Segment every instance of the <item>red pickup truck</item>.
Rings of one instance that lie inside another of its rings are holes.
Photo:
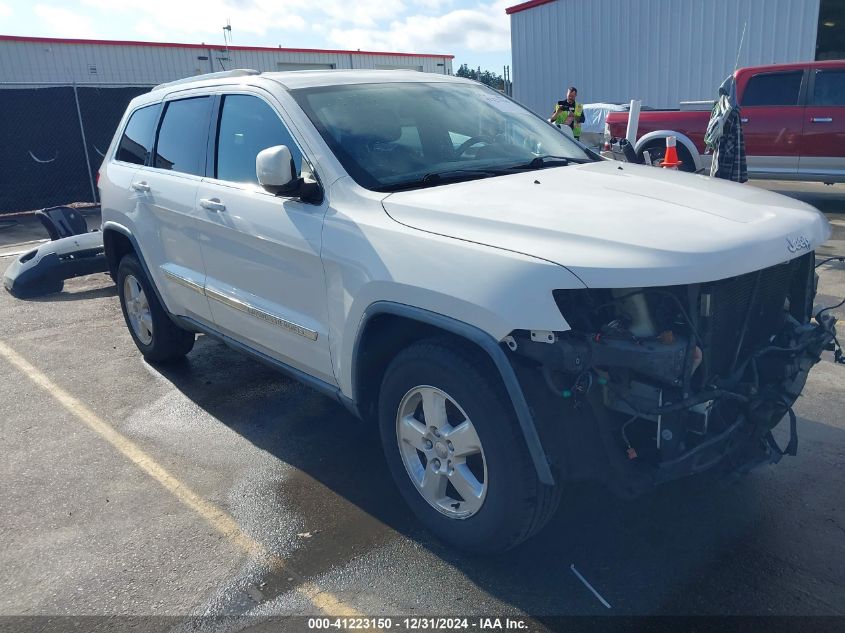
[[[735,72],[736,83],[747,153],[749,178],[761,178],[817,181],[830,183],[845,182],[845,60],[837,60],[741,68]],[[640,115],[635,149],[640,157],[647,149],[653,162],[662,159],[665,149],[665,136],[677,135],[679,159],[683,161],[682,170],[693,171],[709,170],[710,158],[703,141],[710,114],[706,105],[698,110],[643,110]],[[628,119],[628,112],[613,112],[606,117],[605,140],[625,137]]]

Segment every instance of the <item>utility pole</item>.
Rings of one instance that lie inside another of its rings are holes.
[[[84,155],[90,183],[92,195],[92,202],[98,202],[97,191],[95,184],[95,180],[88,152],[87,141],[86,139],[84,125],[82,118],[76,82],[74,78],[72,86],[75,101]]]
[[[232,29],[231,24],[229,19],[227,19],[227,24],[223,27],[222,27],[224,39],[225,49],[225,58],[228,63],[230,55],[229,50],[229,41],[231,38],[231,33]],[[221,60],[221,65],[223,68],[223,70],[227,70]],[[228,31],[228,37],[226,36]]]

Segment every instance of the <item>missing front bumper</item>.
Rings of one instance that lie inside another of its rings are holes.
[[[586,334],[572,333],[558,337],[554,345],[535,343],[517,336],[517,349],[511,353],[557,477],[564,480],[599,479],[624,496],[634,496],[662,483],[710,471],[742,474],[762,464],[780,461],[781,455],[797,453],[797,421],[791,408],[804,386],[810,370],[835,338],[835,318],[823,316],[819,322],[801,323],[786,317],[783,328],[763,345],[751,350],[736,366],[733,377],[683,398],[683,373],[676,368],[688,367],[685,356],[678,363],[677,354],[690,348],[680,337],[650,360],[639,361],[629,345],[615,358],[609,346],[596,353],[597,341]],[[782,451],[771,432],[784,419],[789,419],[790,441]],[[634,443],[624,436],[623,426],[633,415],[644,421]],[[634,392],[624,389],[637,381],[651,387]],[[644,356],[654,353],[653,347],[643,346],[638,351]],[[607,406],[615,396],[617,406]]]

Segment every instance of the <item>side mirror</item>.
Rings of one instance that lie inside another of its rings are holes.
[[[266,191],[278,195],[296,195],[300,187],[301,179],[297,176],[294,162],[289,149],[284,144],[267,148],[259,152],[256,157],[256,171],[258,182]]]
[[[296,168],[289,149],[283,145],[266,148],[256,155],[256,172],[258,181],[262,188],[275,195],[290,197],[299,197],[302,201],[312,204],[320,204],[323,199],[323,191],[319,183],[309,171],[305,174],[305,163],[303,163],[304,178],[296,174]]]

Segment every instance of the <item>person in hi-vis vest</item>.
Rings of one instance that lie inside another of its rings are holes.
[[[581,131],[581,124],[585,119],[583,112],[583,106],[576,101],[577,93],[577,89],[573,86],[568,89],[566,100],[557,102],[554,111],[549,119],[550,122],[560,126],[564,125],[570,127],[576,140],[580,139]]]

